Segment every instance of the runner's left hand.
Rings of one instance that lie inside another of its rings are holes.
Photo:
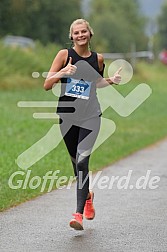
[[[115,73],[113,77],[110,77],[110,80],[115,84],[119,84],[121,81],[121,77],[120,72],[122,71],[122,67],[120,67]]]

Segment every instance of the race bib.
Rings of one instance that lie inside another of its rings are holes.
[[[71,78],[67,78],[67,82],[65,94],[66,96],[70,96],[79,98],[88,100],[89,99],[91,84],[91,82],[85,81],[83,79],[79,80]]]

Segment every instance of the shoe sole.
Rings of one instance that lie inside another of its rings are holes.
[[[71,221],[70,223],[70,227],[75,229],[76,230],[83,230],[83,227],[79,222],[75,221]]]

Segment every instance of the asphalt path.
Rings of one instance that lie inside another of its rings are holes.
[[[22,204],[16,207],[0,213],[0,252],[27,252],[31,251],[48,252],[52,251],[59,252],[74,252],[78,251],[85,252],[99,252],[103,251],[110,252],[167,252],[167,139],[135,153],[104,169],[98,178],[99,173],[94,174],[92,179],[92,184],[95,195],[94,203],[96,210],[96,217],[93,221],[84,220],[84,231],[75,231],[69,227],[69,222],[74,211],[76,201],[75,182],[70,189],[66,188],[52,191],[35,199]],[[94,186],[93,182],[96,182]]]

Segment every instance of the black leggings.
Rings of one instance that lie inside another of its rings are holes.
[[[65,119],[61,120],[60,129],[65,143],[71,158],[72,163],[74,171],[74,173],[77,179],[77,207],[76,212],[83,213],[85,203],[87,196],[89,192],[89,160],[92,149],[98,135],[100,127],[100,121],[101,121],[100,117],[95,117],[85,121],[77,123],[68,119]]]

